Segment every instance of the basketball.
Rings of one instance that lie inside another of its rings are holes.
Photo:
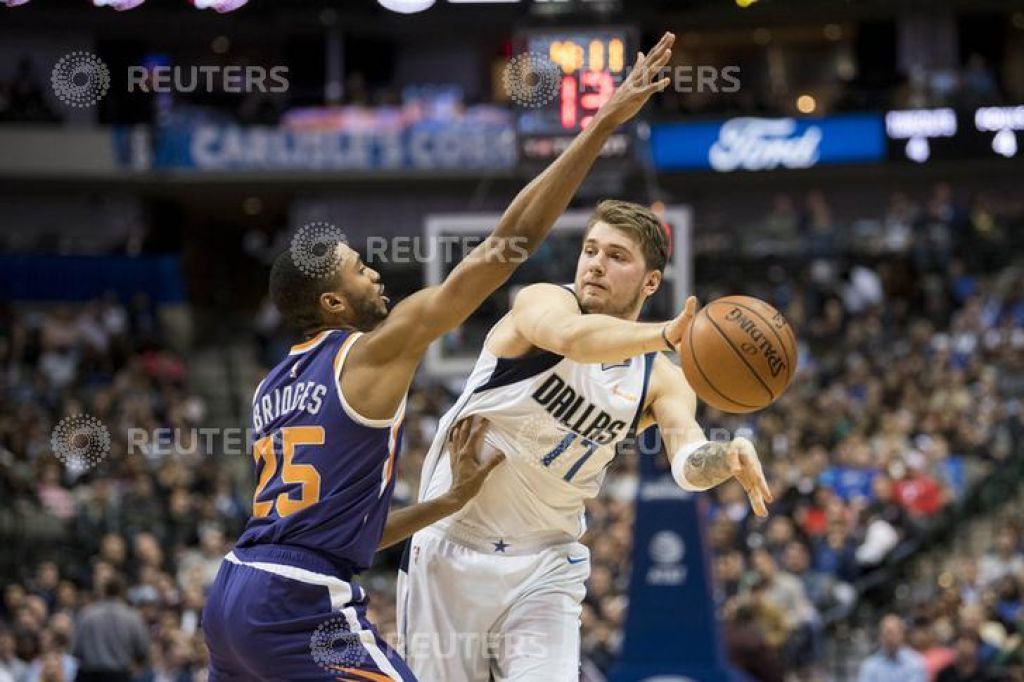
[[[700,400],[724,412],[744,413],[762,409],[776,400],[790,383],[796,368],[796,339],[788,322],[775,308],[761,300],[746,296],[728,296],[712,301],[698,312],[679,352],[684,373]]]

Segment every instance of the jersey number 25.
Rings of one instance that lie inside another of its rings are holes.
[[[324,428],[320,426],[281,427],[280,435],[282,462],[280,470],[280,484],[300,484],[300,499],[293,499],[288,491],[280,492],[275,499],[260,501],[264,490],[278,472],[278,458],[274,446],[274,433],[258,440],[254,445],[254,457],[258,465],[261,459],[265,462],[260,473],[253,500],[253,517],[267,517],[274,508],[281,518],[301,510],[318,502],[320,498],[321,482],[320,476],[315,467],[309,464],[299,464],[292,462],[297,445],[323,445],[325,441]]]

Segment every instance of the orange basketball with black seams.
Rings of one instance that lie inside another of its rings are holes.
[[[785,391],[795,373],[797,358],[796,338],[788,322],[775,308],[761,300],[746,296],[728,296],[710,302],[698,312],[680,348],[680,357],[684,374],[700,400],[724,412],[745,413],[761,409],[771,404]]]

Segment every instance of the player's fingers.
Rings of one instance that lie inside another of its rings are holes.
[[[686,301],[684,309],[684,316],[688,318],[693,318],[696,313],[698,303],[698,299],[694,296],[689,296]]]
[[[750,476],[754,483],[760,491],[764,500],[770,503],[774,501],[774,497],[767,481],[762,467],[759,461],[755,459],[751,465],[751,472]]]
[[[491,471],[505,461],[505,453],[499,453],[488,461],[481,469],[481,473],[482,477],[486,477]]]
[[[466,446],[472,451],[477,452],[479,451],[490,425],[489,421],[483,418],[473,418],[470,432],[467,438]]]
[[[762,517],[768,516],[768,511],[760,491],[756,488],[748,491],[748,496],[753,510],[757,516]]]
[[[450,449],[457,457],[466,451],[467,442],[470,436],[472,423],[471,418],[466,418],[459,421],[452,430],[450,438]]]
[[[666,67],[672,56],[672,49],[665,49],[664,51],[658,54],[656,58],[649,58],[649,68],[655,73]]]
[[[670,78],[667,77],[652,83],[644,87],[644,93],[647,94],[664,91],[668,87],[671,82]]]
[[[648,58],[652,59],[659,55],[667,49],[669,49],[674,42],[674,35],[670,32],[665,32],[661,37],[654,47],[652,47],[648,54]]]
[[[666,33],[658,43],[647,53],[647,65],[650,66],[656,65],[655,70],[667,63],[667,59],[666,54],[670,53],[674,38],[670,33]]]
[[[775,501],[764,474],[763,468],[759,460],[756,456],[749,453],[742,453],[741,458],[742,464],[745,470],[744,477],[760,490],[764,499],[769,502]]]
[[[637,53],[636,63],[635,63],[633,71],[631,75],[635,74],[637,76],[643,74],[643,68],[646,61],[646,58],[642,50]]]
[[[760,493],[759,489],[744,475],[738,475],[734,478],[741,486],[746,494],[751,506],[757,516],[763,516],[767,515],[767,510],[764,504],[763,498]]]

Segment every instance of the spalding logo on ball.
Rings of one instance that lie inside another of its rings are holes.
[[[728,413],[745,413],[761,409],[771,404],[784,392],[795,374],[797,359],[797,345],[795,336],[788,322],[774,307],[758,299],[745,296],[729,296],[712,301],[698,312],[679,350],[683,372],[699,398],[712,407]]]

